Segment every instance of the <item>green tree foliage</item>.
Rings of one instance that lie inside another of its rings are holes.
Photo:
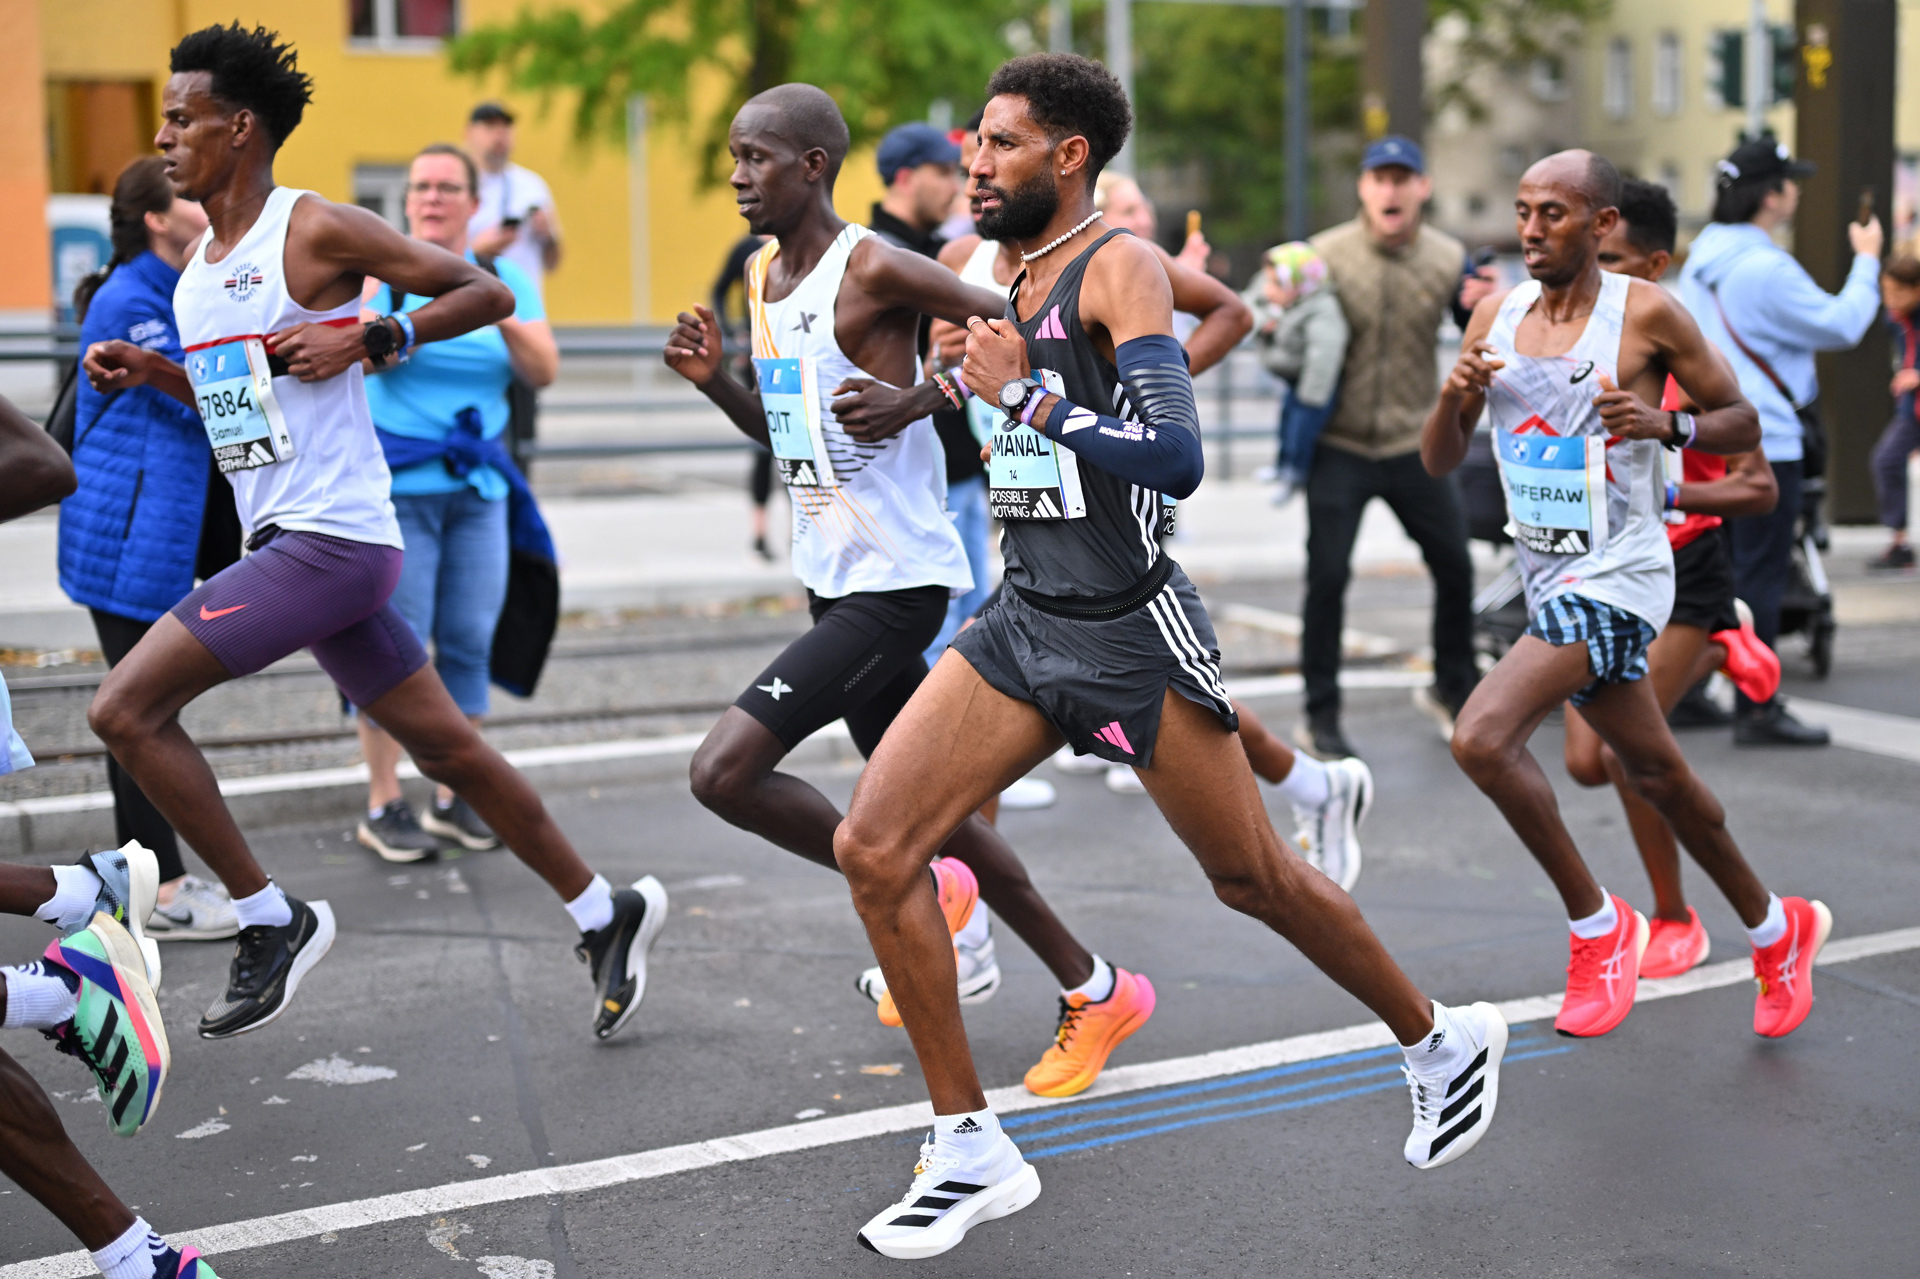
[[[934,100],[955,101],[962,116],[980,103],[986,80],[1027,29],[1015,24],[1034,6],[1018,0],[623,0],[593,17],[571,7],[523,8],[512,21],[474,29],[454,41],[450,56],[456,70],[479,75],[499,73],[516,89],[574,95],[576,131],[581,138],[622,138],[628,98],[644,94],[657,117],[687,120],[690,80],[701,68],[720,72],[730,89],[705,120],[690,121],[698,131],[709,181],[723,176],[727,126],[741,103],[763,89],[794,80],[816,84],[831,93],[846,116],[856,147],[903,120],[923,118]]]
[[[1429,13],[1434,24],[1451,17],[1463,21],[1466,34],[1458,50],[1455,74],[1445,81],[1428,87],[1429,106],[1436,112],[1448,106],[1459,106],[1475,120],[1485,118],[1486,106],[1471,89],[1469,81],[1474,72],[1485,67],[1521,68],[1542,57],[1564,57],[1578,40],[1584,25],[1606,15],[1611,0],[1429,0]]]

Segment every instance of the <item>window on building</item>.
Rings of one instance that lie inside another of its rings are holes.
[[[1484,195],[1480,193],[1472,193],[1466,197],[1466,210],[1470,219],[1478,219],[1486,213],[1487,207],[1487,201]]]
[[[1626,37],[1616,37],[1611,40],[1607,49],[1602,89],[1603,109],[1608,117],[1615,120],[1625,120],[1631,115],[1633,101],[1632,46]]]
[[[1564,99],[1567,93],[1566,68],[1564,59],[1557,55],[1543,55],[1532,62],[1529,72],[1529,85],[1534,96],[1541,101],[1559,101]]]
[[[1652,86],[1652,107],[1658,115],[1669,116],[1679,113],[1683,102],[1683,69],[1680,36],[1673,32],[1661,32],[1655,40]]]
[[[457,30],[457,0],[349,0],[350,34],[355,40],[381,45],[420,40],[438,41],[454,35]]]
[[[404,233],[406,229],[404,208],[408,169],[405,165],[379,164],[363,164],[355,167],[353,178],[353,199],[356,204],[374,213]]]

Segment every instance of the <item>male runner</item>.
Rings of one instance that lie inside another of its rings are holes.
[[[229,1038],[276,1019],[335,935],[330,910],[286,896],[260,868],[223,801],[213,774],[176,715],[205,690],[308,647],[346,696],[401,742],[425,775],[452,787],[566,903],[595,983],[594,1034],[606,1039],[631,1016],[645,991],[645,956],[666,917],[666,894],[651,876],[618,893],[583,863],[524,778],[482,739],[452,701],[408,626],[387,601],[399,574],[402,541],[388,496],[389,476],[368,412],[360,360],[400,356],[416,342],[452,337],[508,315],[512,294],[484,271],[429,244],[404,237],[371,213],[274,184],[273,158],[310,99],[310,82],[275,33],[232,25],[188,34],[173,51],[157,143],[178,191],[204,205],[212,225],[184,268],[174,297],[187,367],[120,340],[93,345],[84,359],[89,378],[102,392],[149,383],[199,410],[234,492],[252,553],[181,600],[105,679],[88,714],[91,727],[230,890],[242,926],[227,990],[199,1022],[203,1038]],[[361,324],[358,301],[367,275],[434,301],[414,312]]]
[[[1039,1194],[1039,1180],[986,1106],[965,1036],[944,930],[924,868],[951,833],[993,793],[1068,741],[1077,751],[1140,767],[1147,791],[1204,868],[1221,900],[1269,924],[1382,1017],[1406,1050],[1416,1120],[1404,1154],[1418,1168],[1446,1163],[1474,1145],[1492,1121],[1507,1026],[1490,1003],[1452,1010],[1428,1001],[1393,963],[1346,894],[1291,853],[1272,829],[1221,685],[1212,628],[1192,586],[1156,543],[1162,493],[1190,496],[1203,467],[1191,381],[1172,331],[1172,294],[1161,263],[1135,238],[1098,224],[1093,181],[1128,136],[1132,114],[1123,88],[1100,64],[1072,54],[1017,57],[994,73],[973,172],[982,197],[981,234],[1016,246],[1027,266],[1002,319],[973,318],[962,374],[975,395],[1004,406],[991,457],[994,504],[1006,521],[1007,592],[971,627],[961,632],[881,743],[858,785],[834,847],[927,1079],[936,1121],[907,1197],[869,1221],[859,1238],[890,1257],[929,1257],[955,1247],[971,1224],[1022,1209]]]
[[[1549,711],[1568,699],[1616,755],[1629,785],[1661,815],[1729,899],[1749,933],[1759,988],[1753,1025],[1759,1035],[1784,1036],[1803,1021],[1811,1006],[1810,968],[1832,925],[1824,904],[1774,896],[1758,881],[1726,829],[1723,809],[1687,765],[1665,722],[1656,690],[1645,678],[1648,648],[1675,602],[1673,557],[1663,530],[1661,447],[1686,446],[1724,455],[1750,451],[1758,444],[1758,420],[1723,358],[1706,342],[1679,301],[1656,285],[1601,270],[1596,254],[1619,220],[1620,177],[1609,161],[1585,151],[1564,151],[1537,162],[1521,180],[1516,205],[1517,227],[1531,281],[1480,302],[1466,331],[1460,358],[1423,430],[1423,463],[1436,476],[1457,467],[1484,407],[1491,415],[1532,621],[1464,706],[1451,746],[1457,762],[1495,803],[1553,881],[1568,911],[1571,935],[1568,986],[1555,1029],[1574,1037],[1605,1034],[1630,1012],[1650,928],[1642,916],[1594,881],[1560,817],[1551,785],[1525,744]],[[1701,411],[1691,414],[1656,410],[1668,375]]]
[[[1000,304],[999,295],[964,285],[950,270],[836,216],[833,185],[848,146],[848,129],[831,97],[812,85],[789,84],[762,93],[743,106],[729,131],[738,204],[754,232],[775,237],[746,268],[759,394],[723,376],[722,334],[713,313],[682,314],[665,350],[668,364],[702,390],[750,438],[770,445],[793,498],[793,563],[808,591],[814,628],[779,655],[716,724],[691,761],[695,797],[726,820],[827,868],[837,869],[832,840],[842,815],[816,788],[776,767],[794,747],[832,720],[845,718],[857,748],[868,756],[928,673],[922,653],[944,623],[947,599],[973,585],[964,547],[944,509],[944,456],[928,414],[960,398],[954,383],[919,379],[916,331],[922,313],[955,321]],[[1152,1015],[1152,983],[1088,952],[1053,914],[1002,837],[977,813],[958,825],[931,874],[954,942],[948,953],[970,1003],[987,999],[1001,981],[984,914],[973,907],[982,898],[1021,936],[1062,982],[1061,1016],[1054,1040],[1025,1080],[1040,1095],[1069,1096],[1091,1085],[1112,1049]],[[815,426],[769,434],[781,414],[818,417]],[[881,1021],[900,1025],[891,993],[875,985]],[[809,403],[786,394],[781,376],[809,389]]]
[[[1648,650],[1648,671],[1663,712],[1667,714],[1690,687],[1715,669],[1725,668],[1756,703],[1771,700],[1779,680],[1779,661],[1739,613],[1723,518],[1767,513],[1777,499],[1777,485],[1760,449],[1725,457],[1688,448],[1680,453],[1682,475],[1665,481],[1666,535],[1674,556],[1675,584],[1672,617]],[[1617,759],[1575,708],[1569,707],[1565,732],[1565,759],[1569,775],[1585,786],[1614,782],[1655,893],[1648,947],[1641,960],[1641,977],[1674,977],[1705,961],[1710,950],[1708,935],[1682,890],[1678,849],[1671,829],[1659,813],[1633,792]],[[1601,243],[1596,257],[1602,269],[1654,282],[1665,275],[1676,243],[1677,209],[1665,188],[1639,179],[1622,183],[1618,222]],[[1680,410],[1677,386],[1669,376],[1661,409]]]
[[[1355,757],[1325,762],[1299,754],[1264,726],[1244,703],[1233,702],[1243,744],[1255,774],[1276,787],[1292,806],[1296,817],[1295,846],[1309,863],[1350,892],[1362,868],[1357,832],[1373,801],[1373,779],[1367,764]],[[1252,327],[1251,312],[1237,294],[1214,277],[1188,266],[1156,244],[1143,240],[1166,272],[1175,309],[1201,318],[1184,346],[1190,374],[1197,376],[1224,358]],[[957,272],[964,282],[1003,291],[1021,274],[1020,255],[1011,244],[985,239],[977,233],[957,238],[940,251],[939,260]],[[1065,773],[1106,773],[1108,789],[1129,791],[1139,788],[1138,774],[1130,767],[1063,748],[1054,757],[1054,765]],[[932,332],[938,354],[947,364],[959,365],[967,337],[964,327],[936,322]],[[989,424],[999,411],[977,399],[970,400],[970,414]],[[979,191],[971,175],[968,181],[969,202],[976,225],[981,215]],[[963,143],[963,154],[977,153],[977,138],[972,148]]]
[[[157,897],[158,867],[154,854],[133,842],[120,852],[91,854],[75,866],[54,868],[0,864],[0,912],[42,918],[62,932],[37,963],[0,969],[0,1029],[38,1029],[63,1053],[73,1056],[90,1071],[110,1126],[123,1137],[137,1134],[159,1104],[171,1057],[154,990],[157,983],[157,948],[136,936]],[[15,1060],[0,1050],[0,1171],[50,1211],[81,1241],[106,1279],[215,1279],[193,1248],[176,1251],[116,1196],[70,1141],[49,1096]],[[0,398],[0,522],[16,518],[71,494],[76,483],[71,461],[52,437]],[[0,680],[0,775],[34,766],[32,756],[13,728],[4,680]]]

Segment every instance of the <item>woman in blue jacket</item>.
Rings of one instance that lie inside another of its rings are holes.
[[[208,438],[196,413],[149,386],[102,395],[80,378],[72,455],[79,487],[60,507],[58,559],[61,586],[71,599],[90,610],[106,663],[117,665],[158,618],[194,588],[213,466]],[[84,280],[76,291],[75,309],[82,316],[81,345],[119,338],[182,360],[171,303],[182,265],[209,222],[198,204],[178,199],[158,156],[132,162],[116,180],[110,214],[113,255],[107,267]],[[135,838],[158,856],[161,879],[159,905],[146,930],[159,939],[218,939],[237,934],[237,917],[223,889],[186,873],[174,831],[134,782],[109,756],[108,767],[119,843]],[[235,532],[228,559],[237,555],[237,521],[228,520]],[[218,484],[220,500],[230,502],[225,482]]]

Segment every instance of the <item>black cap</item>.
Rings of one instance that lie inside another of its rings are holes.
[[[502,104],[496,101],[486,101],[475,106],[470,113],[468,123],[502,123],[513,126],[515,119],[511,112]]]
[[[1740,181],[1753,181],[1783,178],[1802,179],[1815,172],[1815,166],[1809,162],[1793,159],[1787,147],[1768,133],[1757,139],[1742,143],[1725,159],[1717,163],[1718,185],[1724,187]]]

